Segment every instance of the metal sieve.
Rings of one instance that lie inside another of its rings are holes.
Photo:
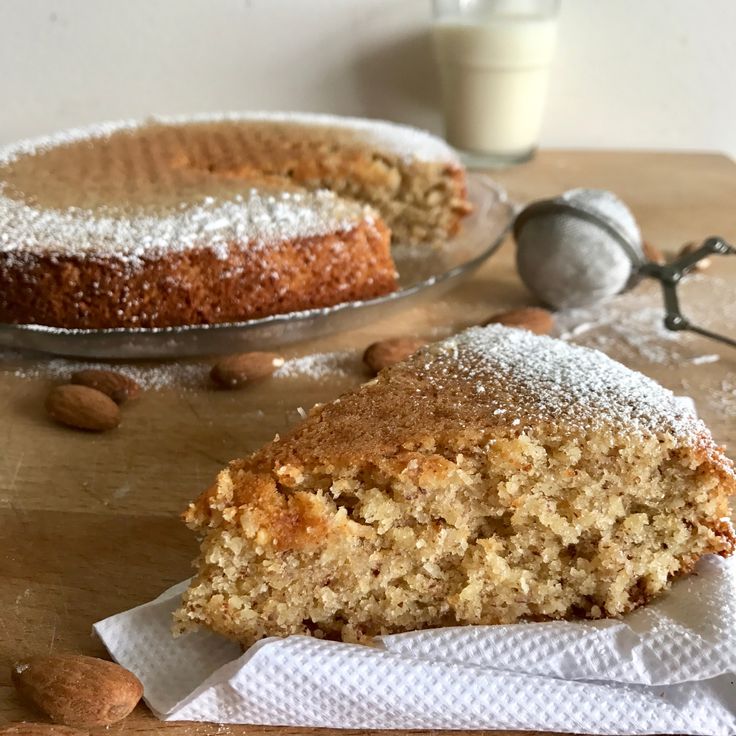
[[[533,202],[520,211],[515,220],[513,229],[517,247],[516,255],[519,274],[528,288],[545,303],[557,308],[587,306],[626,290],[643,278],[653,278],[659,281],[663,290],[665,313],[664,324],[669,330],[694,332],[736,347],[736,340],[695,325],[682,313],[677,292],[678,284],[697,262],[711,255],[736,255],[736,249],[720,237],[709,237],[693,252],[681,255],[671,263],[662,265],[647,261],[643,252],[641,234],[632,213],[616,195],[605,190],[575,189],[554,198]]]

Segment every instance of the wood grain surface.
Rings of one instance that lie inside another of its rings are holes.
[[[305,376],[267,380],[244,391],[216,391],[205,384],[185,390],[178,386],[149,391],[124,408],[121,427],[104,435],[85,434],[50,423],[43,411],[44,396],[66,370],[63,362],[44,363],[36,356],[1,355],[0,384],[0,723],[40,718],[17,699],[8,677],[11,663],[24,655],[69,651],[104,656],[104,649],[90,631],[95,621],[148,600],[189,575],[196,542],[177,517],[189,501],[208,485],[224,463],[253,449],[299,419],[299,408],[332,398],[366,379],[356,358],[340,373],[331,373],[319,380]],[[531,163],[494,174],[518,201],[552,195],[575,186],[605,187],[616,191],[632,208],[647,238],[665,251],[674,251],[684,242],[716,233],[736,242],[736,166],[727,158],[714,155],[592,152],[543,152]],[[479,321],[500,309],[534,303],[515,275],[512,244],[508,242],[470,281],[440,300],[355,331],[287,348],[286,357],[342,350],[359,351],[374,339],[403,334],[439,336]],[[652,359],[621,338],[626,319],[603,342],[608,352],[675,390],[692,396],[717,439],[733,454],[736,443],[736,393],[731,394],[736,368],[736,350],[697,338],[677,342],[677,360]],[[721,258],[688,288],[688,297],[709,320],[709,327],[736,335],[736,322],[727,309],[736,301],[736,258]],[[299,729],[158,723],[142,704],[129,719],[108,729],[108,733],[235,734],[303,734]]]

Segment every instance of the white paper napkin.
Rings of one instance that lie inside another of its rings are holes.
[[[735,735],[736,726],[736,561],[709,557],[700,562],[692,575],[676,583],[670,593],[619,621],[562,622],[447,628],[383,637],[376,647],[322,641],[304,636],[262,640],[243,654],[238,646],[212,633],[198,632],[174,640],[171,635],[171,615],[186,584],[175,586],[152,602],[97,623],[94,627],[113,657],[143,680],[146,703],[160,719],[347,728],[528,729],[603,734],[641,734],[658,733]]]

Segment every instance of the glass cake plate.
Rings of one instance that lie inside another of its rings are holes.
[[[426,299],[435,299],[468,276],[496,251],[510,228],[516,209],[501,187],[490,178],[481,174],[468,173],[469,196],[474,206],[474,212],[463,221],[461,232],[440,247],[393,245],[392,251],[399,275],[399,288],[393,293],[369,300],[345,302],[331,307],[310,309],[241,322],[156,328],[67,329],[31,324],[0,324],[0,347],[87,358],[128,359],[160,359],[231,353],[276,347],[350,329],[414,305]]]

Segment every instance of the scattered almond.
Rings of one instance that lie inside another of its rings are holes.
[[[661,265],[665,264],[666,260],[662,252],[658,247],[647,241],[642,242],[642,248],[645,258],[650,262]]]
[[[214,383],[223,388],[229,389],[240,388],[253,381],[265,378],[273,374],[276,369],[284,364],[284,359],[276,354],[268,352],[252,352],[228,356],[217,362],[211,370],[210,376]]]
[[[87,731],[52,723],[20,722],[0,726],[0,736],[89,736]]]
[[[71,383],[90,387],[108,395],[116,404],[121,404],[130,399],[136,398],[140,395],[141,389],[137,382],[127,376],[110,370],[94,369],[85,369],[73,373],[71,377]]]
[[[539,335],[546,335],[552,332],[554,328],[554,318],[551,312],[545,309],[536,307],[526,307],[517,309],[505,311],[494,315],[482,325],[485,326],[491,324],[501,324],[510,327],[514,327],[528,330]]]
[[[142,684],[132,673],[115,663],[92,657],[80,655],[53,655],[33,658],[15,665],[12,672],[12,680],[19,693],[54,721],[67,725],[85,727],[110,725],[126,717],[134,708],[143,694]]]
[[[690,254],[699,248],[701,244],[693,241],[691,241],[683,245],[677,255],[677,258]],[[704,258],[693,265],[691,271],[705,271],[711,264],[711,258]]]
[[[58,422],[71,427],[92,431],[105,431],[118,426],[120,419],[119,407],[108,395],[90,387],[79,385],[63,385],[53,388],[47,397],[45,405],[48,415],[53,419]]]
[[[412,337],[397,337],[375,342],[368,346],[363,355],[363,361],[374,374],[385,368],[405,360],[416,351],[427,344],[426,340]]]

